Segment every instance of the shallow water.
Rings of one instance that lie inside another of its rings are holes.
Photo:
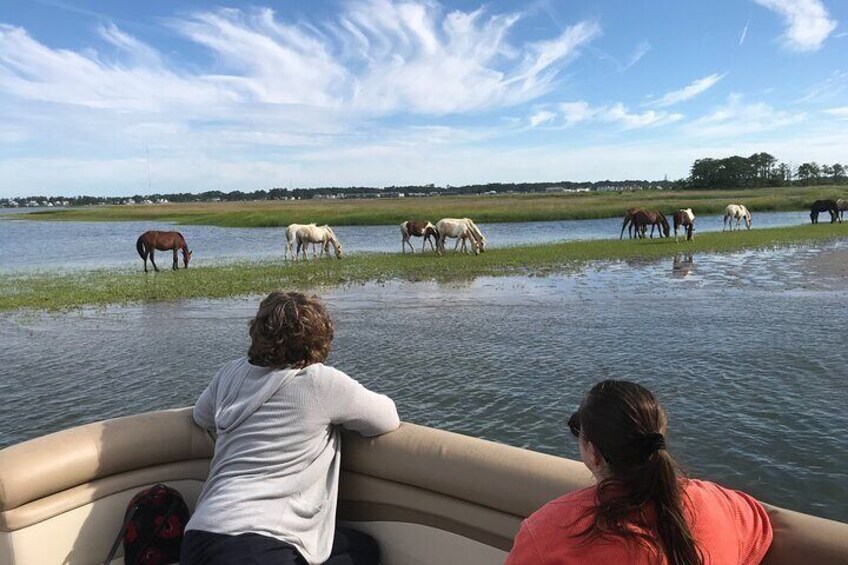
[[[848,388],[845,377],[848,360],[844,328],[848,313],[848,284],[844,278],[811,268],[822,257],[846,258],[848,242],[824,246],[716,255],[679,256],[663,261],[618,262],[590,267],[568,276],[485,278],[463,283],[390,283],[320,290],[337,324],[336,338],[329,362],[377,390],[393,396],[405,420],[574,458],[578,451],[564,423],[590,385],[604,378],[624,378],[641,382],[656,392],[670,412],[671,447],[692,474],[748,491],[767,502],[848,522]],[[119,415],[192,404],[220,364],[247,351],[246,325],[258,305],[257,297],[219,301],[202,300],[91,309],[64,314],[7,314],[0,317],[0,395],[5,402],[0,418],[0,446],[74,425]]]
[[[80,269],[98,267],[142,267],[135,249],[135,241],[146,229],[181,230],[193,252],[192,262],[194,266],[235,259],[267,259],[283,257],[284,228],[223,228],[212,226],[182,226],[159,222],[67,222],[0,219],[0,271],[15,271],[39,269]],[[490,247],[585,239],[617,238],[621,230],[621,218],[608,218],[597,220],[480,224]],[[377,252],[400,252],[400,226],[379,226],[341,226],[334,229],[342,243],[345,253]],[[755,228],[795,225],[809,221],[804,212],[758,213],[754,218]],[[722,216],[703,216],[696,219],[697,233],[722,230]],[[170,267],[172,258],[169,252],[156,252],[158,267]],[[412,244],[420,251],[423,242],[415,237]]]

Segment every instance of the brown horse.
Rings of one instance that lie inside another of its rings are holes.
[[[678,229],[682,227],[685,230],[687,242],[693,240],[694,222],[695,217],[690,207],[686,209],[681,209],[674,212],[673,217],[673,221],[675,240],[678,241]]]
[[[627,210],[623,222],[620,235],[620,239],[623,239],[623,233],[626,227],[628,229],[629,237],[631,240],[634,236],[633,231],[633,223],[632,225],[633,216],[636,212],[644,208],[635,207]]]
[[[639,238],[644,238],[647,226],[651,225],[651,232],[650,237],[653,238],[654,230],[656,227],[660,232],[660,237],[670,237],[670,226],[665,216],[660,211],[654,211],[638,210],[633,214],[632,223]]]
[[[836,200],[816,200],[812,205],[810,215],[811,223],[816,224],[818,223],[818,217],[821,212],[829,212],[831,219],[830,223],[841,222],[842,221],[839,215],[839,208]]]
[[[187,244],[183,236],[178,232],[166,231],[147,231],[137,239],[136,246],[139,255],[144,261],[144,271],[148,273],[147,266],[147,259],[149,258],[154,269],[158,272],[159,270],[154,261],[154,250],[166,251],[173,250],[173,261],[172,270],[178,270],[178,251],[182,249],[184,266],[187,270],[192,252],[188,248]]]
[[[422,252],[424,252],[426,244],[429,240],[432,250],[435,250],[434,242],[438,242],[439,238],[439,234],[434,225],[427,221],[417,220],[409,220],[404,222],[400,225],[402,237],[402,249],[404,253],[407,244],[414,254],[414,249],[409,240],[413,236],[424,238],[422,245]]]

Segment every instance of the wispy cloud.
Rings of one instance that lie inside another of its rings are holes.
[[[764,103],[754,103],[746,104],[741,95],[731,94],[725,104],[717,108],[711,113],[688,124],[687,129],[689,133],[695,136],[720,137],[730,137],[773,130],[800,123],[805,119],[805,113],[794,113],[775,109]]]
[[[626,70],[632,67],[646,55],[651,49],[651,45],[647,41],[643,41],[638,44],[627,62],[621,70]]]
[[[826,79],[817,81],[811,87],[807,89],[807,93],[796,102],[802,103],[819,102],[828,101],[838,97],[848,88],[848,71],[835,70]]]
[[[682,89],[670,92],[655,100],[648,102],[647,105],[651,106],[664,107],[671,106],[689,100],[695,97],[709,89],[722,79],[727,73],[721,74],[714,73],[710,75],[696,80]]]
[[[788,49],[801,52],[818,50],[827,38],[837,28],[837,22],[830,17],[826,8],[820,0],[754,0],[757,4],[776,12],[783,18],[786,28],[783,38],[784,44]]]
[[[746,38],[748,31],[750,22],[750,18],[746,23],[740,35],[739,42],[739,46],[742,46]]]
[[[831,108],[826,110],[825,109],[825,113],[829,115],[834,116],[841,119],[848,119],[848,106],[844,106],[842,107]]]
[[[535,127],[546,123],[552,127],[569,127],[584,122],[598,122],[618,125],[623,130],[631,130],[648,127],[654,127],[669,124],[683,119],[683,114],[651,110],[641,113],[631,112],[624,104],[620,103],[593,107],[585,101],[558,104],[553,110],[541,110],[529,118],[531,126]]]

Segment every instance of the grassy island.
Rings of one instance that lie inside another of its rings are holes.
[[[242,262],[144,274],[140,260],[137,268],[60,273],[7,274],[0,279],[0,311],[24,309],[57,310],[92,305],[199,298],[222,298],[266,293],[279,288],[313,291],[322,287],[390,280],[435,280],[444,281],[473,278],[478,276],[541,275],[566,272],[592,261],[607,261],[662,258],[683,252],[696,253],[729,252],[744,249],[765,249],[848,237],[848,223],[810,225],[723,233],[719,232],[699,234],[694,241],[676,243],[673,238],[635,241],[610,239],[491,249],[476,257],[449,252],[444,258],[432,254],[368,253],[348,257],[295,263],[287,261]]]
[[[725,190],[653,191],[626,192],[529,194],[350,200],[261,201],[91,207],[40,211],[15,217],[21,219],[95,221],[115,221],[146,220],[188,225],[212,225],[224,227],[279,227],[294,223],[314,222],[333,225],[377,225],[396,224],[412,218],[427,219],[434,222],[443,217],[472,217],[479,223],[592,219],[623,216],[626,209],[636,206],[670,212],[676,209],[693,207],[696,216],[722,213],[727,203],[745,204],[752,212],[806,210],[815,199],[848,197],[848,186],[816,186]]]

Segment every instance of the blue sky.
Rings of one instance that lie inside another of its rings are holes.
[[[147,193],[149,158],[151,191],[249,190],[280,187],[470,183],[684,177],[695,158],[767,151],[786,162],[848,163],[848,2],[832,0],[586,1],[392,1],[388,0],[240,2],[220,3],[193,1],[0,0],[0,196]]]

